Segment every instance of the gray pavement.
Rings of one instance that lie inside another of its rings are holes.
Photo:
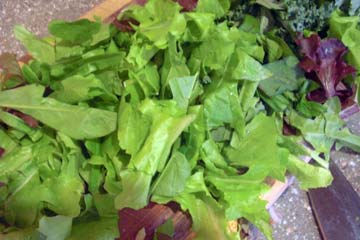
[[[103,0],[0,0],[0,53],[12,51],[10,52],[17,53],[19,57],[24,54],[24,50],[16,40],[13,34],[13,27],[17,24],[23,25],[32,32],[40,36],[45,36],[47,33],[47,26],[50,21],[54,19],[62,19],[73,20],[77,18]]]
[[[47,33],[47,25],[51,19],[63,19],[72,20],[77,18],[97,4],[102,0],[4,0],[0,0],[0,53],[7,52],[13,52],[21,56],[25,53],[23,49],[13,37],[12,30],[15,24],[22,24],[31,31],[40,36],[45,36]],[[307,198],[306,193],[299,189],[297,182],[295,182],[276,203],[273,208],[279,218],[277,223],[274,223],[274,236],[275,240],[320,240]],[[360,156],[350,151],[333,152],[332,157],[336,162],[354,187],[356,191],[360,194],[360,176],[359,172],[360,166]],[[360,113],[349,119],[348,124],[353,132],[360,134]],[[265,239],[258,233],[254,232],[254,239],[260,240]]]

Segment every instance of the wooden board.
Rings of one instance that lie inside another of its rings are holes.
[[[111,22],[111,18],[114,14],[119,12],[133,2],[135,1],[131,0],[106,0],[101,3],[80,17],[81,18],[89,19],[90,20],[94,20],[94,17],[99,17],[105,21],[106,22]]]
[[[360,240],[360,198],[335,163],[330,163],[330,169],[334,177],[334,180],[331,186],[324,188],[309,190],[308,194],[313,211],[323,240]]]

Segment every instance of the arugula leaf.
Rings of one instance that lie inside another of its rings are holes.
[[[42,62],[47,62],[45,63],[51,64],[55,62],[55,51],[53,46],[52,46],[48,43],[42,40],[38,39],[24,27],[19,25],[17,25],[14,29],[14,33],[16,38],[22,43],[33,57],[38,60]]]
[[[30,85],[15,89],[1,92],[0,95],[0,106],[12,108],[21,111],[54,128],[76,139],[93,138],[104,136],[112,132],[116,129],[116,113],[99,109],[76,106],[65,104],[49,98],[42,98],[44,88],[36,85]]]
[[[97,78],[93,75],[89,75],[85,77],[79,75],[75,75],[67,78],[61,81],[61,88],[54,91],[50,96],[55,99],[62,102],[71,104],[89,100],[95,97],[103,95],[107,92],[102,82]]]
[[[34,129],[29,126],[20,118],[12,114],[0,110],[0,121],[9,126],[21,132],[23,132],[27,134],[32,140],[33,141],[37,141],[42,135],[43,134],[36,129]]]
[[[94,34],[98,33],[102,24],[99,22],[92,22],[86,19],[81,19],[76,21],[71,22],[67,22],[59,20],[55,20],[49,23],[48,28],[50,33],[54,36],[63,40],[71,42],[72,44],[77,43],[77,44],[86,42],[86,41],[91,39]]]

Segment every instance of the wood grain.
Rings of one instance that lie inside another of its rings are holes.
[[[118,12],[122,9],[123,9],[129,5],[134,1],[130,0],[106,0],[101,3],[80,17],[80,19],[85,19],[94,20],[94,16],[99,17],[106,22],[109,22],[109,18],[116,12]]]
[[[334,177],[332,185],[326,188],[322,188],[309,190],[308,194],[313,211],[323,240],[360,240],[360,198],[335,163],[330,163],[330,169]]]

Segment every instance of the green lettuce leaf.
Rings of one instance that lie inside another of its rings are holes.
[[[185,156],[178,152],[172,153],[172,155],[164,170],[158,178],[154,183],[152,192],[157,195],[171,197],[176,196],[184,190],[186,184],[186,180],[190,177],[191,171],[189,163]]]
[[[197,4],[196,11],[199,12],[211,13],[215,15],[216,18],[219,18],[225,15],[229,9],[230,7],[230,1],[228,0],[199,0]]]
[[[186,21],[184,15],[180,13],[181,7],[176,3],[172,1],[164,0],[151,0],[146,3],[144,7],[135,5],[133,6],[123,13],[123,15],[130,16],[139,22],[139,26],[134,26],[136,31],[144,36],[152,42],[153,42],[155,46],[161,49],[165,49],[167,45],[167,38],[170,33],[177,38],[180,38],[185,31],[186,27]],[[162,8],[161,12],[157,11]]]
[[[84,222],[81,222],[73,224],[71,233],[70,237],[66,238],[66,240],[75,240],[84,238],[90,240],[104,240],[115,239],[119,237],[118,223],[118,219],[114,218],[102,218],[102,219]]]
[[[300,87],[305,80],[301,71],[297,66],[298,62],[297,58],[293,57],[290,57],[265,65],[266,68],[274,74],[270,77],[260,82],[260,88],[267,96],[272,97],[272,96],[284,93],[286,91],[294,91],[300,88]]]
[[[39,224],[39,232],[49,240],[61,240],[65,239],[69,236],[70,236],[72,224],[72,219],[73,218],[59,215],[58,216],[52,217],[47,217],[45,216],[40,219]]]
[[[29,85],[20,88],[4,91],[0,93],[0,106],[16,109],[30,115],[31,116],[45,124],[76,139],[93,138],[104,136],[109,134],[116,129],[116,113],[99,109],[76,106],[62,103],[50,98],[43,98],[44,87],[33,85]]]
[[[290,155],[287,167],[290,173],[297,177],[300,182],[300,187],[305,190],[312,188],[326,187],[330,185],[333,179],[333,178],[329,170],[321,167],[317,167],[306,163],[294,156]]]

